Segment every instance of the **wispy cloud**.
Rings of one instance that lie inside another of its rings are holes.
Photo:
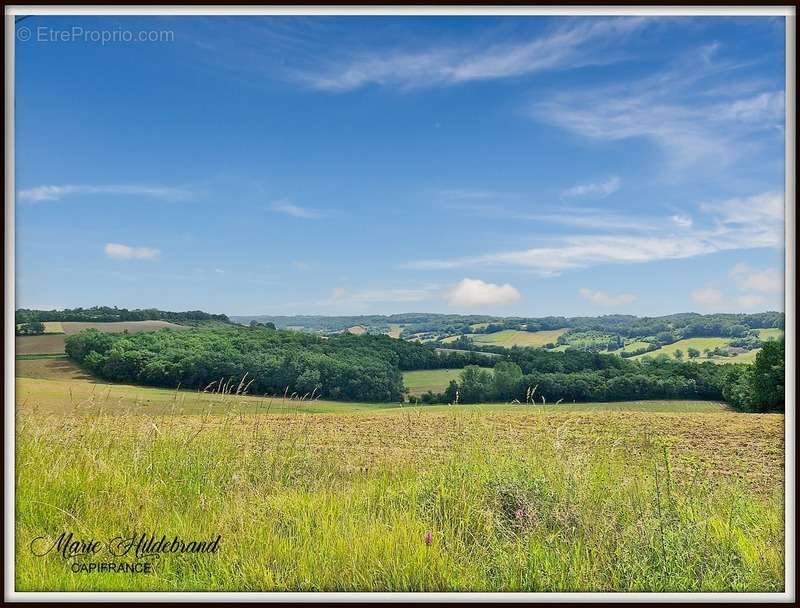
[[[675,165],[690,167],[702,160],[714,159],[716,165],[726,165],[751,150],[750,140],[757,134],[776,133],[783,128],[784,112],[784,91],[773,87],[754,93],[740,93],[738,97],[720,96],[712,99],[702,94],[708,87],[708,81],[718,79],[739,68],[736,64],[716,61],[717,46],[711,45],[693,54],[692,61],[686,60],[677,67],[641,80],[617,85],[563,91],[537,101],[530,107],[530,115],[537,120],[552,124],[587,138],[610,141],[641,138],[654,142],[666,151]]]
[[[269,207],[271,211],[284,214],[292,217],[304,219],[319,219],[323,217],[323,214],[317,210],[297,205],[285,200],[273,202]]]
[[[513,304],[521,298],[520,292],[514,287],[508,283],[501,285],[490,283],[477,279],[465,278],[448,292],[446,298],[451,306],[473,307],[502,306]]]
[[[527,205],[535,210],[523,210],[521,205],[510,206],[496,201],[478,202],[456,202],[447,202],[444,207],[448,209],[479,217],[499,220],[505,222],[517,220],[579,228],[586,228],[595,231],[623,230],[640,232],[662,229],[664,222],[664,218],[631,214],[593,207],[559,205]],[[505,198],[512,198],[509,194]]]
[[[17,200],[31,202],[56,201],[72,196],[85,195],[118,195],[139,196],[169,201],[180,201],[192,199],[195,195],[192,191],[182,188],[159,186],[133,185],[44,185],[21,190],[17,194]]]
[[[648,22],[644,17],[600,19],[577,19],[536,38],[511,42],[476,42],[469,44],[451,44],[419,50],[374,51],[320,62],[319,67],[295,71],[295,78],[311,88],[330,91],[348,91],[372,84],[407,89],[420,87],[447,86],[470,82],[514,77],[548,70],[565,69],[614,61],[617,57],[614,51],[630,35],[641,30]]]
[[[663,227],[661,232],[638,236],[625,233],[573,235],[550,238],[551,246],[497,252],[460,258],[416,261],[405,264],[406,268],[431,270],[489,266],[522,267],[543,275],[553,275],[569,269],[594,266],[602,264],[639,263],[661,260],[689,258],[724,251],[783,246],[783,195],[778,193],[765,193],[745,199],[734,199],[701,205],[706,214],[709,226],[701,228],[684,227],[678,234]]]
[[[115,243],[109,243],[104,246],[104,251],[107,256],[113,259],[117,259],[128,260],[132,259],[149,260],[154,260],[158,258],[161,252],[157,249],[148,247],[136,247]]]
[[[632,303],[637,299],[637,295],[624,293],[620,294],[608,294],[607,292],[585,288],[581,288],[578,292],[582,298],[596,305],[606,307],[614,307],[623,306]]]
[[[619,189],[621,182],[619,178],[615,176],[605,181],[598,183],[579,184],[563,191],[561,196],[568,197],[596,196],[605,197],[615,192]]]

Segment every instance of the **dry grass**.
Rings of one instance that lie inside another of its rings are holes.
[[[595,413],[536,410],[500,411],[466,407],[415,409],[344,415],[241,413],[239,397],[228,397],[221,415],[103,414],[103,400],[85,406],[82,414],[44,414],[22,408],[17,417],[17,590],[138,590],[467,591],[775,591],[783,588],[780,415],[709,414]],[[32,538],[71,530],[98,539],[145,530],[191,538],[223,537],[221,553],[210,557],[164,555],[152,575],[71,575],[67,564],[56,556],[36,558],[27,550]]]
[[[54,354],[64,354],[65,334],[45,334],[34,336],[15,336],[15,349],[17,355]]]

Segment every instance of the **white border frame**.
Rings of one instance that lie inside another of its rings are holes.
[[[348,6],[196,7],[166,5],[161,7],[55,6],[5,7],[5,134],[5,226],[4,379],[4,514],[4,568],[3,577],[4,601],[25,602],[147,602],[151,601],[194,602],[236,601],[241,602],[408,602],[431,601],[451,603],[496,602],[576,602],[678,602],[682,603],[721,602],[795,602],[795,439],[796,353],[795,334],[796,242],[795,238],[796,98],[796,11],[794,7],[521,7],[415,7],[411,6],[359,7]],[[786,367],[790,372],[786,379],[785,431],[785,590],[781,593],[633,593],[611,592],[575,593],[439,593],[379,592],[375,593],[221,592],[18,592],[14,590],[15,574],[15,431],[15,402],[14,364],[15,272],[14,195],[15,191],[14,120],[15,16],[19,15],[210,15],[497,15],[512,16],[535,15],[583,15],[590,16],[633,15],[670,16],[785,16],[786,78],[785,82],[786,134],[785,177],[785,259]]]

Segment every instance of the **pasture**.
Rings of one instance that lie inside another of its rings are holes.
[[[516,330],[503,330],[498,332],[487,334],[471,334],[469,337],[477,344],[483,344],[507,347],[519,346],[536,347],[542,347],[550,343],[555,344],[559,336],[564,333],[567,329],[560,329],[556,330],[548,330],[531,332]]]
[[[691,338],[680,340],[674,343],[663,346],[660,348],[645,354],[632,357],[634,359],[639,359],[645,356],[654,357],[663,354],[672,357],[677,350],[681,350],[684,355],[684,359],[688,359],[687,351],[690,347],[698,350],[702,353],[698,359],[702,360],[709,359],[703,351],[706,349],[723,348],[729,345],[730,339],[722,337],[704,337],[702,338]],[[733,358],[726,358],[727,361]]]
[[[618,354],[624,352],[632,352],[649,347],[649,343],[641,341],[636,340],[629,342],[622,348],[611,352]]]
[[[647,402],[546,406],[506,405],[403,407],[399,405],[297,401],[96,383],[81,379],[17,378],[17,544],[16,585],[18,590],[103,590],[504,591],[773,591],[783,589],[783,415],[741,414],[714,402]],[[35,536],[55,537],[66,529],[94,539],[145,531],[193,538],[222,537],[220,553],[205,556],[164,554],[151,575],[74,574],[59,556],[34,557],[28,547]]]
[[[409,390],[409,394],[414,395],[420,395],[428,391],[436,393],[443,392],[447,387],[451,380],[458,380],[462,371],[461,369],[438,369],[436,370],[420,370],[403,372],[403,379],[405,387]]]
[[[771,328],[767,329],[759,329],[758,332],[759,337],[762,341],[767,340],[778,340],[784,337],[784,330],[779,328]]]

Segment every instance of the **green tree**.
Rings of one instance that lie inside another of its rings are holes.
[[[16,335],[42,335],[45,331],[45,327],[43,323],[38,321],[32,321],[19,324],[16,329]]]
[[[757,410],[763,410],[776,408],[783,410],[785,406],[784,399],[785,371],[785,340],[767,342],[757,354],[751,375],[752,404]]]
[[[478,403],[486,401],[491,393],[492,383],[492,374],[485,370],[475,365],[467,365],[460,374],[460,382],[459,386],[460,398],[460,403]]]
[[[683,359],[684,354],[682,350],[680,349],[676,349],[673,353],[673,357],[677,360],[679,361]]]
[[[690,346],[687,350],[688,357],[691,359],[694,359],[699,357],[701,353],[698,349],[691,347]]]
[[[520,366],[515,363],[507,361],[500,361],[494,367],[492,391],[494,399],[503,400],[508,400],[513,398],[513,394],[516,387],[523,374]]]

